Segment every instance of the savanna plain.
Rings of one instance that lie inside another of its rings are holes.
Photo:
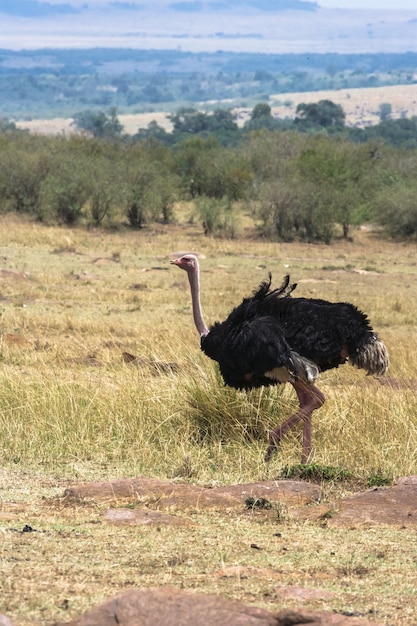
[[[298,285],[294,295],[352,302],[368,313],[374,327],[388,346],[391,362],[386,385],[347,365],[321,375],[319,386],[328,400],[313,418],[313,464],[344,470],[344,480],[322,480],[322,498],[330,500],[366,488],[376,476],[387,481],[417,473],[417,401],[415,392],[417,331],[417,264],[415,243],[388,242],[375,230],[356,230],[351,241],[339,240],[330,245],[265,242],[256,237],[253,227],[244,222],[240,237],[233,240],[205,238],[189,206],[181,206],[176,224],[151,226],[138,231],[52,227],[11,215],[1,216],[0,281],[1,384],[0,389],[0,612],[10,617],[17,626],[34,626],[65,622],[124,589],[165,585],[219,595],[274,610],[297,606],[297,600],[283,599],[274,591],[278,584],[315,587],[333,592],[329,600],[306,600],[303,607],[356,614],[381,624],[404,625],[417,623],[417,527],[330,528],[325,522],[298,522],[281,509],[224,511],[218,510],[172,511],[186,516],[195,523],[185,527],[111,526],[103,521],[104,505],[90,500],[68,505],[62,496],[66,487],[82,482],[144,476],[214,486],[278,478],[300,461],[300,433],[290,434],[268,465],[263,462],[269,430],[292,413],[297,405],[290,385],[246,394],[223,387],[215,366],[199,350],[199,340],[192,321],[187,276],[168,262],[183,251],[201,254],[202,305],[208,322],[221,319],[271,273],[277,287],[287,272]],[[227,568],[246,567],[247,576],[225,575]],[[139,358],[132,364],[123,352]]]

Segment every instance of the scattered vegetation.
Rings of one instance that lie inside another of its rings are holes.
[[[231,113],[219,110],[209,115],[188,108],[173,116],[173,133],[157,133],[155,125],[151,125],[149,134],[143,133],[133,137],[124,136],[114,108],[108,115],[91,113],[77,119],[88,135],[54,136],[34,136],[5,124],[0,134],[0,213],[14,211],[28,214],[45,223],[78,224],[97,226],[142,228],[150,223],[175,221],[174,202],[194,199],[197,219],[206,235],[224,238],[237,238],[248,212],[257,226],[258,236],[274,241],[320,241],[328,244],[340,237],[349,238],[352,227],[371,222],[378,223],[386,236],[401,239],[415,239],[417,231],[415,203],[416,162],[413,141],[417,141],[416,119],[381,122],[383,133],[379,137],[373,127],[353,136],[344,128],[342,110],[327,100],[313,106],[305,105],[291,127],[272,127],[269,107],[256,105],[247,128],[239,129]],[[407,138],[401,146],[391,144],[387,137],[383,138],[387,124],[402,126],[405,121],[409,122]]]
[[[352,478],[352,473],[342,467],[337,467],[323,466],[319,464],[311,463],[313,464],[302,464],[291,466],[287,466],[282,469],[282,476],[288,478],[307,479],[319,482],[322,481],[343,481]]]
[[[246,497],[245,504],[247,509],[272,509],[273,507],[272,503],[267,499],[262,497],[258,498],[256,498],[251,496],[247,498]]]

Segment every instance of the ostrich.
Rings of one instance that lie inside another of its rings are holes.
[[[388,353],[384,344],[373,330],[366,315],[351,304],[342,302],[334,303],[319,299],[294,298],[290,295],[296,286],[287,275],[279,288],[271,289],[271,273],[268,281],[263,281],[252,296],[244,299],[223,322],[216,322],[208,329],[203,317],[200,301],[200,273],[198,258],[192,254],[186,254],[170,262],[187,272],[191,290],[193,318],[200,337],[202,351],[212,359],[218,362],[221,374],[226,385],[239,389],[248,389],[288,382],[293,386],[299,400],[299,408],[292,416],[271,431],[265,461],[276,451],[283,436],[299,422],[303,422],[302,463],[307,463],[312,450],[312,412],[323,405],[326,397],[314,384],[320,372],[337,367],[349,359],[352,364],[367,371],[368,375],[384,375],[388,366]]]

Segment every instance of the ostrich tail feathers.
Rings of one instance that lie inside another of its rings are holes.
[[[289,297],[293,290],[294,291],[297,286],[297,283],[290,284],[290,276],[286,275],[283,280],[282,284],[279,288],[275,289],[271,292],[274,296],[279,297]]]
[[[367,375],[373,375],[380,376],[385,374],[389,365],[389,358],[388,351],[385,345],[376,334],[372,334],[370,340],[359,349],[354,355],[350,356],[351,363],[359,368],[367,370]]]
[[[295,283],[291,284],[289,275],[285,276],[281,285],[277,289],[270,290],[272,279],[272,275],[273,274],[269,273],[268,280],[262,282],[258,288],[254,292],[252,297],[256,300],[262,300],[266,298],[284,298],[289,297],[292,292],[296,288],[297,284]]]

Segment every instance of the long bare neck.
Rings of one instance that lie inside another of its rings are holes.
[[[188,271],[188,277],[190,285],[191,291],[192,305],[193,317],[195,324],[200,336],[205,336],[208,334],[209,330],[204,321],[204,320],[201,308],[200,295],[200,279],[199,268],[197,264],[192,270]]]

